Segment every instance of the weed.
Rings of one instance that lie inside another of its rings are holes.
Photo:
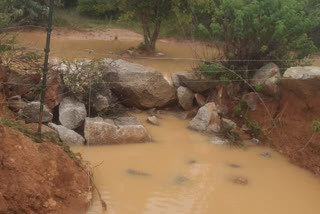
[[[320,119],[318,119],[313,121],[312,120],[311,127],[314,132],[320,132]]]
[[[244,101],[240,101],[237,106],[236,106],[234,110],[237,116],[242,117],[243,117],[245,111],[247,111],[249,107],[248,108],[248,104]]]
[[[258,92],[262,92],[263,90],[263,86],[261,85],[256,85],[255,87],[255,91]]]
[[[261,130],[260,125],[258,123],[247,118],[246,121],[246,126],[249,130],[250,135],[253,137],[257,137],[259,134]]]

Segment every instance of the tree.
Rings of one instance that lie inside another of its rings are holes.
[[[119,14],[119,0],[79,0],[78,7],[79,12],[84,15],[99,18],[107,16],[109,17],[112,16],[118,16]]]
[[[145,51],[154,51],[156,47],[156,42],[159,36],[160,32],[161,25],[163,21],[168,19],[175,15],[175,13],[186,8],[187,4],[187,0],[127,0],[120,0],[120,9],[124,12],[126,17],[134,18],[138,19],[142,26],[144,38],[144,43],[143,43]]]
[[[10,22],[14,22],[20,24],[26,24],[35,23],[44,19],[46,19],[46,16],[48,12],[47,0],[2,0],[1,6],[0,9],[0,13],[6,14],[9,18]]]
[[[319,10],[307,10],[310,0],[215,0],[215,6],[212,12],[212,21],[207,29],[211,36],[216,40],[220,42],[220,46],[224,57],[222,58],[239,61],[230,63],[233,67],[246,67],[250,62],[246,60],[283,60],[283,67],[289,64],[295,60],[300,60],[310,55],[316,49],[308,34],[319,22]],[[259,67],[263,63],[250,63],[250,67]]]

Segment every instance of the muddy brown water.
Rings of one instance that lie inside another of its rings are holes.
[[[187,129],[188,121],[183,121],[169,114],[163,115],[159,126],[152,126],[145,122],[147,115],[139,113],[138,117],[144,122],[155,142],[151,143],[104,146],[93,146],[73,147],[73,151],[81,153],[84,159],[91,162],[94,167],[94,180],[108,206],[108,212],[104,212],[96,195],[87,214],[210,214],[214,213],[225,214],[303,214],[320,214],[320,181],[310,173],[287,162],[281,155],[270,149],[256,146],[249,144],[244,148],[234,148],[210,144],[207,136]],[[115,33],[110,36],[92,35],[74,37],[60,32],[53,36],[52,47],[52,56],[69,59],[84,58],[109,57],[110,53],[119,54],[130,47],[139,44],[141,37],[136,34],[127,34],[123,38],[119,37],[117,41],[111,41]],[[158,43],[159,50],[165,53],[167,57],[190,58],[195,57],[194,48],[199,54],[208,52],[207,47],[198,43],[188,43],[163,40]],[[153,67],[168,75],[175,71],[189,69],[198,62],[187,60],[162,60],[128,59],[130,61]],[[21,32],[18,37],[19,43],[35,48],[42,49],[45,41],[44,32]],[[272,156],[268,158],[260,156],[265,152],[269,152]]]

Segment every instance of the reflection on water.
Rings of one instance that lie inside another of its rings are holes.
[[[115,214],[165,214],[169,213],[186,214],[210,214],[214,213],[225,214],[282,214],[286,213],[295,214],[307,213],[316,214],[320,212],[320,205],[318,201],[320,194],[320,181],[309,173],[290,164],[278,154],[270,149],[251,146],[245,149],[240,149],[213,145],[208,142],[208,137],[187,129],[187,121],[182,121],[170,115],[164,115],[160,126],[145,124],[156,143],[106,146],[78,147],[72,149],[82,154],[85,159],[91,161],[93,166],[103,162],[100,166],[94,169],[95,181],[108,205],[108,213]],[[102,214],[100,203],[96,199],[92,204],[88,214]],[[233,183],[231,178],[238,176],[248,178],[248,185],[241,185]],[[136,176],[128,173],[127,169],[133,169],[150,174],[150,176]],[[259,155],[267,150],[273,156],[268,159]],[[138,115],[142,121],[146,121],[146,115]],[[230,166],[230,164],[237,165],[237,167]]]

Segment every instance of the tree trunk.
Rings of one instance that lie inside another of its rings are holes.
[[[156,42],[159,36],[160,31],[161,21],[156,21],[154,24],[154,30],[152,34],[152,36],[150,32],[150,25],[148,21],[146,20],[149,19],[145,16],[143,16],[141,17],[144,36],[144,47],[146,51],[154,52],[156,48]]]

